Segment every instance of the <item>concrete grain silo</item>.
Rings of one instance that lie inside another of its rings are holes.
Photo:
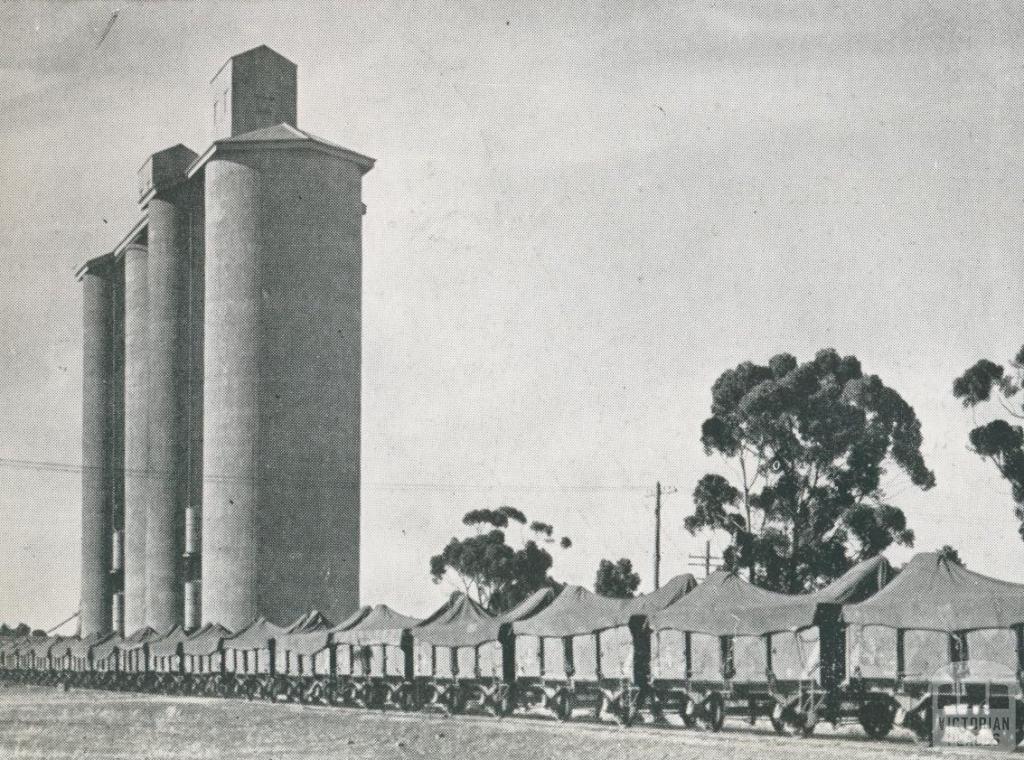
[[[146,244],[132,243],[123,252],[125,279],[125,310],[124,473],[125,504],[124,509],[124,586],[125,630],[130,634],[146,625],[146,527],[151,471],[149,457],[149,385],[148,250]]]
[[[203,620],[238,629],[258,615],[283,623],[314,608],[339,619],[357,607],[359,587],[361,296],[361,180],[374,161],[296,128],[296,65],[263,45],[234,57],[213,78],[214,143],[200,157],[181,144],[152,155],[139,172],[142,219],[112,252],[83,266],[85,346],[83,428],[83,631],[109,631],[113,608],[124,609],[123,629],[130,634],[147,625],[162,630]],[[123,562],[111,554],[123,545]]]
[[[78,272],[83,288],[83,396],[82,419],[82,544],[80,622],[82,636],[107,633],[112,627],[112,590],[111,586],[113,511],[116,470],[120,469],[120,463],[115,460],[115,436],[113,414],[116,393],[114,323],[117,318],[116,269],[111,254],[87,262]]]
[[[204,156],[200,167],[205,174],[205,269],[203,565],[202,619],[236,629],[260,614],[282,623],[314,608],[338,618],[358,605],[361,300],[361,176],[373,166],[372,160],[319,139],[286,122],[219,140]],[[241,91],[232,96],[235,112],[247,112]],[[294,66],[267,49],[282,69]],[[246,64],[236,56],[233,67],[238,72]],[[267,71],[267,56],[261,53],[260,69]]]
[[[181,144],[151,156],[141,170],[141,202],[146,210],[148,242],[146,296],[148,379],[147,399],[148,477],[144,478],[145,534],[144,551],[145,624],[161,632],[183,623],[184,588],[183,567],[185,509],[188,504],[191,406],[193,386],[200,380],[193,377],[192,355],[191,294],[193,244],[192,211],[202,198],[185,182],[185,169],[198,156]]]

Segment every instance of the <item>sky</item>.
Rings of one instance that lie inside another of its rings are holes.
[[[1024,583],[1024,554],[1007,485],[967,448],[967,432],[984,414],[965,411],[950,393],[952,379],[981,356],[1005,361],[1023,344],[1021,212],[1024,195],[1024,19],[1014,3],[871,1],[841,6],[814,2],[668,3],[4,3],[0,9],[0,335],[0,618],[49,627],[78,609],[80,515],[81,293],[72,273],[83,260],[110,250],[138,217],[136,172],[148,155],[181,141],[199,153],[208,145],[207,83],[228,56],[265,43],[299,65],[299,126],[378,160],[364,182],[362,600],[428,614],[453,588],[431,583],[427,561],[455,534],[466,510],[510,504],[574,539],[571,550],[554,549],[556,578],[590,586],[600,558],[630,557],[651,588],[654,482],[679,489],[664,500],[663,579],[684,570],[705,541],[683,529],[697,479],[724,464],[704,454],[698,438],[715,378],[726,368],[786,351],[804,361],[825,346],[856,357],[913,405],[922,422],[925,457],[939,484],[924,494],[895,472],[887,481],[891,500],[905,509],[922,551],[953,543],[972,569]]]

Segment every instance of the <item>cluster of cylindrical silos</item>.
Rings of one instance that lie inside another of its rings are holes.
[[[259,615],[284,622],[313,607],[339,618],[358,605],[361,318],[361,180],[373,161],[303,132],[295,125],[295,66],[262,46],[234,57],[215,79],[214,114],[221,137],[201,156],[180,145],[153,155],[142,170],[143,219],[113,252],[83,265],[83,509],[81,632],[132,631],[147,625],[158,630],[216,622],[237,630]]]

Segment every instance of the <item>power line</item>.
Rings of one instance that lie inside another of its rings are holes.
[[[378,481],[343,480],[337,481],[339,485],[359,486],[374,489],[406,491],[487,491],[501,489],[542,492],[606,492],[641,491],[643,486],[590,484],[568,485],[548,485],[533,483],[511,483],[507,482],[479,483],[428,481]],[[0,457],[0,468],[28,470],[69,474],[81,474],[86,471],[103,471],[103,467],[88,467],[72,463],[11,457]],[[182,473],[148,468],[120,468],[114,469],[129,476],[155,478],[160,477],[173,478],[182,477]],[[248,480],[247,476],[204,474],[202,480],[208,482],[226,482],[234,480]],[[278,478],[307,481],[312,473],[278,473]]]

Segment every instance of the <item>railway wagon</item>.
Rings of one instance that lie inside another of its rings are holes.
[[[883,700],[896,723],[912,730],[920,741],[930,741],[932,724],[932,689],[934,685],[940,708],[956,703],[974,708],[1007,707],[1012,699],[1018,715],[1024,716],[1024,706],[1020,699],[1019,681],[1024,667],[1024,586],[975,573],[935,552],[915,555],[887,587],[862,603],[844,607],[842,615],[847,627],[847,669],[850,680]],[[1015,740],[1024,738],[1019,728]]]
[[[4,643],[0,650],[0,654],[3,658],[4,666],[10,672],[12,680],[21,681],[27,680],[26,672],[28,668],[29,653],[34,641],[41,637],[30,635],[18,637]]]
[[[595,594],[579,586],[566,586],[546,608],[531,618],[513,623],[517,705],[525,709],[539,708],[562,720],[571,719],[579,708],[599,720],[607,716],[621,723],[629,723],[636,714],[649,646],[643,631],[643,618],[678,601],[692,590],[696,582],[690,574],[671,579],[660,591],[633,599],[615,599]]]
[[[334,645],[334,634],[350,629],[366,617],[372,608],[365,605],[336,625],[330,627],[324,619],[324,625],[310,628],[304,625],[279,637],[276,644],[279,657],[284,663],[281,675],[282,684],[281,691],[286,700],[291,701],[332,704],[336,701],[339,691]]]
[[[286,628],[273,624],[263,617],[258,617],[239,632],[223,640],[225,674],[230,674],[231,695],[244,697],[248,699],[273,699],[276,692],[275,675],[275,643],[277,638],[287,632]]]
[[[187,694],[188,690],[184,674],[182,652],[182,644],[187,638],[187,634],[181,625],[175,625],[172,629],[162,636],[152,641],[149,646],[149,665],[152,672],[152,689],[156,692],[168,694]]]
[[[274,690],[271,699],[282,697],[290,701],[298,699],[302,695],[298,685],[302,682],[291,676],[306,667],[305,657],[292,651],[288,646],[282,647],[282,642],[287,642],[292,635],[312,633],[325,634],[334,625],[317,609],[303,615],[287,627],[283,633],[278,635],[274,643],[275,656],[273,660]]]
[[[514,639],[511,635],[511,624],[532,617],[549,604],[554,597],[552,589],[539,589],[507,613],[495,616],[463,594],[457,592],[436,612],[412,630],[415,652],[415,674],[422,703],[450,714],[466,709],[480,711],[497,716],[510,713],[514,706]]]
[[[123,680],[120,676],[120,652],[125,643],[125,638],[116,634],[93,646],[91,653],[92,687],[104,689],[120,689],[123,685]]]
[[[414,706],[416,701],[411,629],[423,621],[396,612],[386,605],[377,605],[350,629],[333,633],[333,647],[335,656],[338,698],[344,704],[366,707],[396,707],[408,709]]]
[[[222,641],[232,636],[232,632],[217,623],[208,623],[180,641],[181,670],[188,692],[208,696],[227,696],[230,692],[230,686],[225,671],[225,654]]]
[[[136,632],[124,640],[119,650],[119,659],[120,677],[126,687],[133,690],[142,691],[149,689],[152,679],[150,671],[150,644],[161,637],[161,634],[152,628],[146,627]]]
[[[19,668],[24,671],[24,679],[32,684],[50,685],[56,682],[59,675],[59,671],[51,660],[50,655],[51,649],[58,647],[62,639],[58,637],[44,636],[40,637],[32,637],[19,648],[18,655]]]
[[[5,674],[9,672],[13,673],[15,671],[12,651],[20,637],[16,636],[4,636],[0,641],[0,668]]]
[[[791,730],[808,736],[821,719],[836,725],[842,722],[859,722],[868,735],[877,738],[886,735],[892,726],[891,713],[878,695],[863,689],[861,683],[846,678],[846,637],[841,612],[844,606],[861,602],[882,590],[894,574],[887,560],[879,556],[860,563],[823,589],[809,594],[789,595],[773,604],[737,612],[750,632],[761,631],[765,642],[764,656],[767,692],[776,703],[770,720],[777,731]]]
[[[69,668],[71,672],[69,680],[69,685],[85,687],[90,687],[96,682],[96,675],[92,663],[92,654],[94,647],[99,646],[113,638],[115,634],[95,634],[75,640],[70,643],[68,655]]]
[[[41,642],[35,645],[34,657],[37,664],[36,668],[46,672],[40,682],[50,685],[61,684],[69,665],[68,650],[70,644],[78,637],[70,637],[58,636],[48,639],[45,643]]]
[[[719,570],[708,577],[691,594],[648,619],[652,634],[651,683],[653,709],[661,718],[667,711],[679,715],[688,727],[700,723],[712,730],[719,730],[728,715],[740,716],[753,724],[760,717],[768,718],[777,732],[799,727],[803,731],[812,730],[819,711],[800,709],[802,695],[808,699],[835,698],[843,675],[833,664],[842,661],[842,630],[838,612],[842,603],[872,594],[891,576],[888,562],[878,557],[859,564],[821,591],[800,595],[780,594],[754,586],[731,571]]]
[[[759,631],[746,631],[734,611],[771,604],[783,596],[752,585],[727,570],[718,570],[707,577],[692,592],[675,603],[648,617],[648,625],[652,633],[651,688],[653,712],[660,717],[669,712],[679,715],[688,726],[701,723],[713,730],[720,729],[728,711],[742,708],[744,716],[772,714],[773,707],[760,698],[760,683],[765,680],[764,643]],[[752,677],[758,680],[758,688],[745,688]]]

